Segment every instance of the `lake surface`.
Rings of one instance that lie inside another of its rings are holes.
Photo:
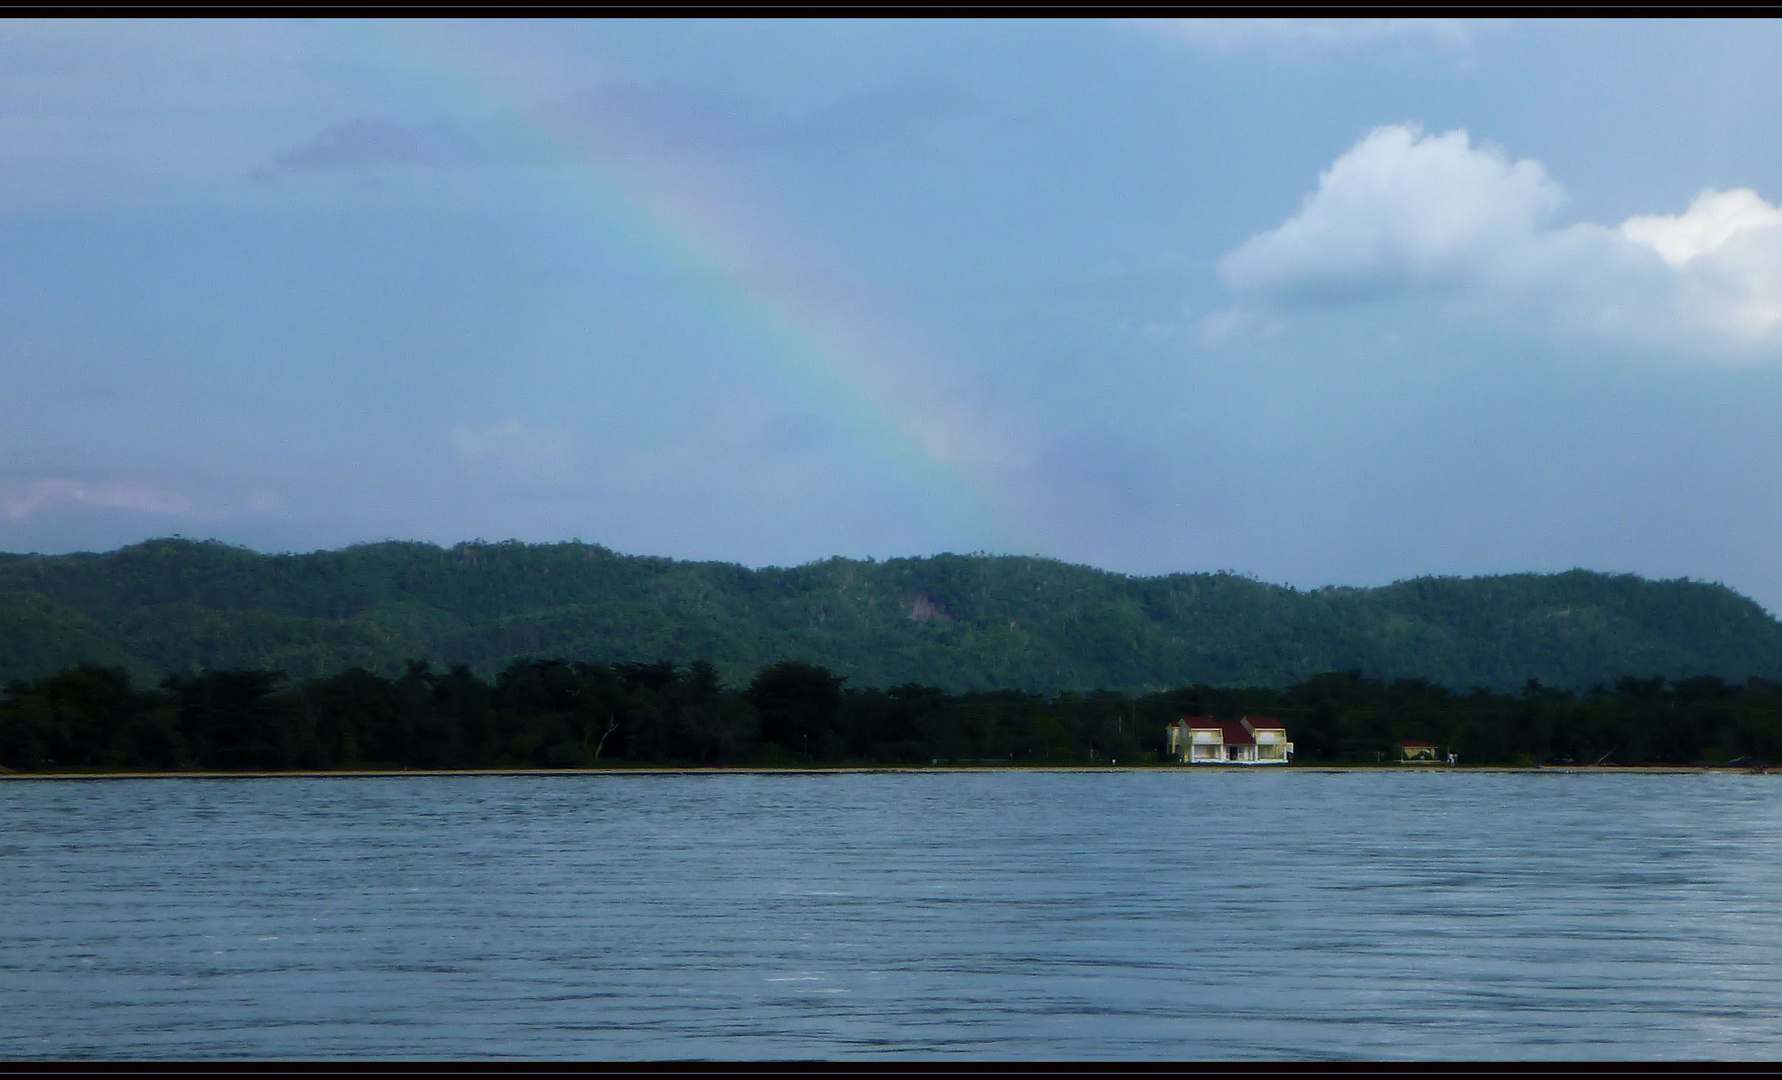
[[[837,1058],[889,1056],[1043,1059],[1782,1058],[1782,781],[1763,776],[1175,770],[768,775],[71,780],[0,782],[0,1058]]]

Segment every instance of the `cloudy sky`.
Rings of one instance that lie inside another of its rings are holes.
[[[0,40],[0,550],[92,550],[174,533],[283,551],[385,539],[585,539],[628,552],[766,563],[975,550],[1040,554],[1137,573],[1232,569],[1302,586],[1577,567],[1722,581],[1782,611],[1782,79],[1782,25],[1767,23],[256,23],[7,23]]]

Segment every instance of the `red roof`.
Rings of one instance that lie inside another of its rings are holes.
[[[1206,726],[1216,726],[1221,729],[1223,742],[1227,745],[1254,745],[1255,740],[1239,721],[1216,721]]]
[[[1285,726],[1278,719],[1271,717],[1255,717],[1247,716],[1243,719],[1253,728],[1276,730],[1285,730]]]
[[[1218,729],[1220,741],[1229,747],[1255,747],[1256,741],[1243,724],[1237,720],[1215,720],[1210,716],[1184,716],[1175,724],[1184,724],[1191,729]],[[1288,730],[1266,716],[1262,716],[1262,724],[1257,726],[1282,731]],[[1255,724],[1255,720],[1251,720],[1251,724]]]
[[[1410,740],[1401,743],[1400,746],[1407,748],[1435,748],[1435,744],[1427,742],[1415,740]]]
[[[1182,717],[1177,723],[1186,725],[1192,729],[1218,729],[1222,734],[1222,743],[1229,745],[1254,745],[1254,739],[1239,721],[1222,721],[1209,716]]]

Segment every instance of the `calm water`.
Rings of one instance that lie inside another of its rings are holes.
[[[0,1057],[257,1057],[840,1058],[859,1055],[1001,1058],[1778,1058],[1782,1045],[1782,783],[1775,776],[1182,772],[42,781],[0,783]]]

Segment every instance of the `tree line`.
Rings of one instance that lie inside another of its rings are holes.
[[[13,681],[0,699],[0,763],[9,769],[310,770],[365,768],[569,768],[613,765],[1134,764],[1162,758],[1165,725],[1183,715],[1271,715],[1284,720],[1301,762],[1370,762],[1385,759],[1406,739],[1437,743],[1470,764],[1689,764],[1782,761],[1782,683],[1764,680],[1628,678],[1578,694],[1529,682],[1519,693],[1456,692],[1423,680],[1375,680],[1356,672],[1324,674],[1282,689],[1194,686],[1148,695],[999,692],[951,694],[922,684],[857,689],[824,667],[789,660],[765,667],[744,687],[725,687],[710,663],[588,663],[520,658],[486,682],[463,664],[440,671],[416,659],[395,679],[358,668],[297,682],[276,671],[236,669],[167,678],[154,688],[137,688],[124,669],[81,664],[37,681]]]
[[[1527,677],[1578,691],[1625,674],[1782,678],[1782,620],[1722,585],[1575,571],[1476,578],[1418,578],[1378,588],[1296,590],[1225,572],[1133,577],[1041,558],[951,554],[881,561],[830,559],[790,568],[758,568],[624,555],[590,544],[368,544],[323,553],[268,555],[212,542],[156,540],[102,554],[0,555],[0,681],[39,679],[81,662],[123,666],[146,686],[166,674],[238,669],[280,669],[302,680],[359,667],[395,679],[411,656],[465,664],[492,681],[516,655],[598,662],[707,659],[730,684],[743,687],[764,667],[790,656],[827,667],[857,687],[924,683],[956,694],[1012,688],[1050,695],[1094,686],[1136,695],[1198,683],[1286,688],[1323,672],[1358,669],[1375,678],[1423,677],[1447,686],[1515,692]]]

